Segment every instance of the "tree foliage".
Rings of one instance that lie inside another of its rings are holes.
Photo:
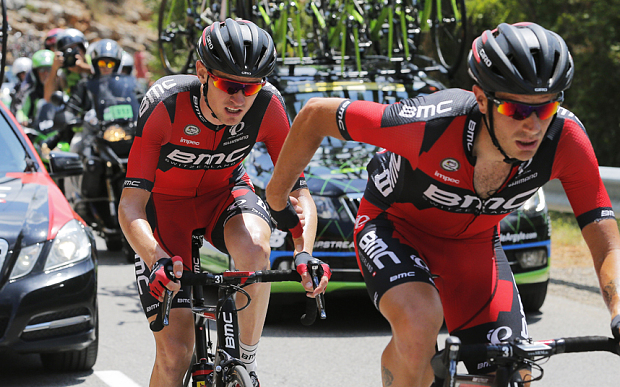
[[[556,32],[564,38],[572,54],[575,65],[575,76],[571,87],[566,93],[565,107],[577,115],[586,128],[601,165],[620,167],[620,108],[615,106],[620,86],[620,1],[573,0],[466,0],[470,30],[470,42],[487,29],[492,29],[502,22],[513,23],[521,21],[531,21]],[[466,74],[466,66],[462,66],[461,70],[453,82],[468,87],[472,84]]]

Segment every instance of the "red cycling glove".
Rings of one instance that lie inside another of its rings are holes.
[[[162,258],[157,261],[153,267],[150,274],[149,279],[149,291],[151,295],[157,299],[161,297],[166,289],[166,286],[172,281],[176,281],[176,279],[169,277],[166,271],[165,266],[169,264],[173,265],[177,261],[183,262],[182,258],[179,256],[175,256],[171,258]]]
[[[307,266],[310,261],[315,261],[320,264],[320,265],[323,270],[323,275],[326,275],[329,280],[332,273],[329,265],[316,258],[311,256],[308,252],[301,252],[295,255],[294,261],[296,270],[300,275],[308,271],[308,266]]]

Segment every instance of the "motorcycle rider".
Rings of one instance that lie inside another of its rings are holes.
[[[54,59],[54,53],[49,50],[39,50],[32,55],[32,69],[31,71],[33,83],[23,85],[20,89],[19,95],[16,95],[15,105],[16,111],[15,115],[19,123],[23,126],[30,126],[37,118],[37,114],[41,105],[45,102],[44,95],[44,85],[50,76]],[[21,101],[21,106],[16,105]]]
[[[18,57],[13,63],[12,67],[12,71],[15,75],[17,77],[17,81],[10,95],[11,99],[10,107],[10,111],[15,115],[17,110],[17,106],[21,105],[22,99],[24,95],[23,90],[27,89],[26,76],[31,72],[32,68],[32,59],[27,57]]]
[[[74,135],[74,131],[72,126],[67,124],[77,118],[83,118],[84,114],[93,108],[93,99],[89,87],[89,83],[92,79],[117,73],[120,68],[123,50],[116,42],[110,39],[104,39],[95,42],[89,51],[91,56],[91,76],[80,80],[77,84],[66,105],[64,110],[57,113],[54,119],[54,125],[58,130],[58,134],[45,141],[44,145],[49,149],[53,149],[61,141],[66,141],[71,143],[71,152],[80,153],[83,147],[81,143],[82,138],[81,134]]]

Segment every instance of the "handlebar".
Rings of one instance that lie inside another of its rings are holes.
[[[182,286],[208,285],[217,286],[239,286],[243,287],[255,283],[278,282],[291,281],[300,282],[301,278],[300,274],[294,270],[267,270],[254,272],[244,271],[227,271],[217,274],[207,272],[197,273],[184,271],[180,280]],[[160,306],[156,319],[150,322],[149,326],[153,332],[157,332],[161,330],[169,324],[169,315],[172,302],[172,291],[167,290],[164,294],[164,299]],[[315,301],[308,297],[306,308],[306,312],[301,319],[302,324],[307,325],[313,324],[317,315],[317,310],[321,319],[326,319],[324,295],[320,294]],[[323,272],[321,265],[317,262],[308,262],[308,268],[312,279],[313,287],[316,288],[320,282]],[[173,276],[172,264],[165,266],[167,276],[174,280],[179,280]]]
[[[446,339],[445,347],[432,358],[431,363],[436,379],[446,383],[440,386],[452,386],[456,377],[456,366],[459,360],[469,358],[485,359],[494,364],[512,364],[516,365],[527,361],[532,362],[558,354],[567,353],[596,352],[609,352],[620,356],[620,344],[615,339],[601,336],[591,336],[571,337],[530,342],[526,341],[519,341],[496,344],[484,344],[462,345],[458,337],[451,336]]]

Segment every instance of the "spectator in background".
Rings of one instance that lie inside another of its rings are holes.
[[[32,68],[31,72],[34,82],[22,90],[24,94],[20,107],[16,107],[16,118],[20,124],[27,126],[33,122],[37,115],[40,100],[44,100],[44,86],[50,77],[52,66],[54,59],[54,53],[49,50],[39,50],[32,55]]]
[[[58,35],[56,43],[57,47],[52,68],[52,75],[46,80],[44,97],[47,101],[51,101],[51,96],[56,90],[61,90],[69,96],[74,92],[77,85],[80,80],[89,76],[92,72],[90,62],[86,55],[86,51],[88,44],[82,32],[73,28],[68,28]]]
[[[57,44],[58,36],[62,34],[65,30],[61,28],[54,28],[48,32],[44,41],[44,45],[45,49],[53,51],[57,51]]]
[[[28,86],[26,79],[29,72],[30,74],[32,67],[32,60],[27,57],[19,57],[13,62],[12,69],[13,74],[17,77],[17,81],[10,95],[11,99],[10,110],[15,116],[18,106],[22,106],[21,105],[24,95],[24,90],[26,90]]]

